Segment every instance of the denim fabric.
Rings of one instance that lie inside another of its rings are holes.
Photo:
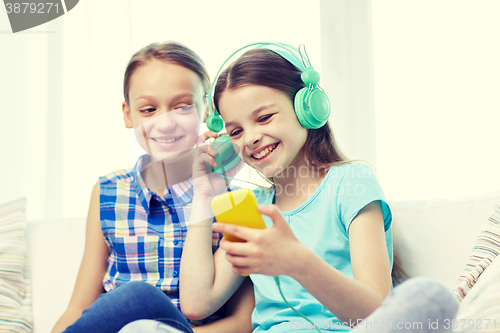
[[[456,315],[458,307],[458,303],[452,293],[440,282],[434,279],[422,277],[415,277],[396,287],[392,293],[386,298],[381,306],[363,321],[353,328],[350,332],[381,333],[399,332],[412,333],[439,333],[452,331],[452,321]],[[149,320],[141,320],[127,325],[120,333],[175,333],[192,331],[178,331],[165,324]],[[286,332],[316,332],[312,327],[304,330],[290,329]],[[321,327],[322,332],[330,332],[340,330],[333,327]]]
[[[189,324],[186,319],[172,303],[168,296],[158,288],[143,282],[136,281],[121,285],[115,289],[107,293],[102,294],[90,307],[83,312],[81,317],[72,325],[67,328],[64,332],[69,333],[86,333],[90,332],[111,333],[116,333],[123,327],[129,323],[143,319],[151,319],[164,322],[175,327],[179,328],[184,332],[192,332]]]
[[[165,321],[161,322],[153,320],[139,320],[132,323],[128,324],[118,332],[121,333],[141,333],[145,332],[150,333],[150,332],[163,333],[191,333],[192,330],[187,331],[186,328],[179,326],[179,323],[173,321],[169,323]]]

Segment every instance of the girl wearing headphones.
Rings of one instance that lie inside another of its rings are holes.
[[[393,257],[391,224],[392,217],[383,192],[371,167],[363,163],[347,161],[336,145],[327,121],[330,110],[328,98],[318,86],[319,74],[311,68],[304,51],[297,53],[282,44],[254,48],[244,53],[221,73],[214,88],[214,105],[224,120],[231,142],[240,148],[244,161],[274,183],[270,189],[259,189],[255,192],[262,214],[272,219],[272,227],[262,230],[221,223],[213,224],[213,230],[245,239],[244,243],[222,240],[218,251],[212,256],[209,250],[210,221],[200,222],[189,228],[181,266],[181,306],[187,317],[200,318],[211,313],[224,303],[247,274],[251,277],[254,287],[256,305],[252,317],[254,332],[282,332],[311,331],[314,327],[329,331],[347,331],[374,312],[392,291],[391,270]],[[211,195],[206,191],[196,190],[193,212],[199,214],[210,207]],[[394,314],[393,320],[401,320],[402,306],[393,301],[389,308],[367,319],[374,321],[387,321],[387,314]],[[440,284],[435,289],[430,282],[424,291],[432,294],[431,300],[442,296]],[[445,292],[443,298],[455,304],[452,295]],[[429,282],[416,280],[413,289]],[[313,325],[298,314],[295,309],[318,325]],[[422,314],[424,318],[433,311],[428,306]],[[282,298],[281,291],[295,310],[288,306]],[[273,277],[279,277],[280,291]],[[418,302],[409,304],[420,309]],[[205,154],[200,160],[208,160]],[[422,324],[427,328],[427,319]]]
[[[260,189],[256,191],[261,213],[272,218],[272,227],[264,230],[256,230],[224,224],[214,224],[213,229],[242,238],[246,243],[232,243],[223,239],[213,259],[209,258],[208,239],[210,228],[205,221],[207,228],[189,228],[183,260],[181,287],[185,285],[187,292],[181,294],[181,306],[188,317],[199,318],[215,310],[225,302],[242,279],[241,274],[249,274],[254,284],[256,306],[252,318],[255,331],[290,332],[294,326],[304,328],[304,322],[283,300],[272,276],[279,276],[281,287],[289,302],[300,312],[315,322],[332,321],[328,326],[347,329],[344,324],[365,318],[377,308],[391,290],[392,239],[391,226],[392,216],[381,188],[371,168],[364,163],[349,163],[339,150],[327,123],[329,103],[326,95],[315,86],[311,87],[308,98],[322,95],[311,102],[300,96],[310,90],[300,75],[316,76],[314,72],[306,73],[279,54],[266,48],[258,48],[248,51],[223,71],[218,78],[214,95],[215,106],[224,120],[231,142],[240,147],[244,161],[273,182],[271,189]],[[323,119],[299,122],[303,115],[297,115],[297,109],[307,109],[318,114]],[[207,207],[210,197],[195,189],[195,197]],[[186,287],[194,282],[200,285],[199,291]],[[196,269],[199,273],[195,280],[189,272]],[[194,297],[203,289],[203,297]]]

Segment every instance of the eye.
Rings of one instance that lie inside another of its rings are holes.
[[[185,113],[193,111],[195,108],[195,104],[190,104],[192,105],[187,105],[179,107],[178,107],[174,110],[177,111]]]
[[[148,108],[146,109],[141,109],[140,112],[145,114],[149,114],[154,112],[155,111],[157,110],[154,108]]]
[[[274,114],[268,114],[270,115],[265,115],[257,120],[259,121],[257,122],[261,122],[259,123],[265,122],[270,119],[273,115]]]
[[[231,138],[232,137],[239,135],[242,131],[241,129],[238,129],[233,131],[230,133]]]

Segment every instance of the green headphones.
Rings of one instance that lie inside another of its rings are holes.
[[[208,102],[209,114],[208,118],[206,122],[208,129],[217,133],[221,131],[224,126],[224,123],[217,110],[212,107],[214,88],[220,73],[228,61],[230,61],[236,53],[248,48],[263,48],[268,49],[280,55],[302,71],[301,78],[306,86],[297,92],[294,98],[294,108],[298,119],[301,125],[308,129],[317,129],[325,125],[329,117],[331,108],[329,100],[326,94],[318,85],[320,78],[319,73],[312,67],[306,54],[304,45],[300,45],[298,49],[283,43],[270,43],[260,42],[247,45],[233,52],[229,58],[222,64],[215,77],[209,93],[209,98]],[[228,170],[234,166],[239,162],[239,157],[230,141],[228,136],[221,136],[212,144],[219,154],[215,157],[218,167],[213,168],[214,172],[221,173]]]

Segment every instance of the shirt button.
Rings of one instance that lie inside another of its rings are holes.
[[[175,245],[177,245],[179,241],[178,240],[174,240],[173,243]]]
[[[178,271],[176,270],[174,270],[173,275],[175,277],[177,277],[178,273]]]

